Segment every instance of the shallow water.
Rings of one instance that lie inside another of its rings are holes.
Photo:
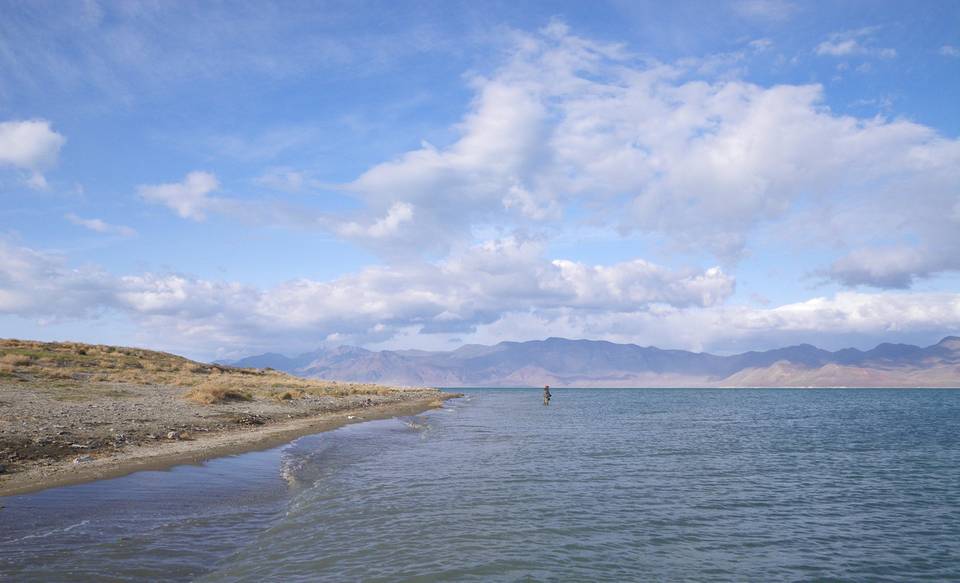
[[[0,578],[18,581],[155,580],[246,581],[450,581],[809,580],[960,580],[960,391],[922,390],[555,390],[552,406],[543,407],[538,390],[472,389],[445,409],[414,417],[357,424],[299,440],[286,447],[100,482],[0,500]]]

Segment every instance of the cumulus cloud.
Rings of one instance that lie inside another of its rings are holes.
[[[56,164],[60,150],[66,142],[66,138],[52,129],[49,120],[33,120],[0,122],[0,166],[8,166],[29,172],[24,182],[30,187],[36,189],[44,189],[47,185],[43,172]]]
[[[477,226],[550,223],[561,219],[571,205],[592,214],[591,221],[658,238],[668,246],[710,252],[723,261],[734,262],[745,250],[748,237],[761,224],[785,220],[797,206],[828,209],[843,217],[865,209],[899,219],[904,236],[925,239],[933,232],[944,233],[936,243],[925,241],[927,249],[958,242],[947,223],[957,196],[958,141],[940,136],[931,128],[902,119],[862,118],[835,114],[826,107],[822,85],[780,85],[765,87],[735,79],[704,79],[699,61],[669,64],[637,59],[618,46],[594,42],[573,35],[559,22],[536,35],[521,35],[510,58],[490,76],[473,79],[477,95],[459,127],[459,138],[443,149],[427,144],[371,168],[345,187],[366,203],[369,218],[356,224],[375,224],[400,200],[416,208],[410,220],[375,234],[352,226],[344,232],[396,249],[418,249],[470,238]],[[845,223],[850,241],[863,248],[890,235],[877,228],[878,222]],[[868,47],[873,29],[861,29],[833,39],[830,50],[841,52]],[[921,277],[954,268],[947,261],[913,275]]]
[[[199,221],[203,221],[209,211],[223,207],[223,200],[218,198],[207,196],[219,188],[219,182],[214,174],[201,171],[194,171],[187,174],[183,182],[169,183],[154,185],[142,185],[138,187],[138,193],[141,198],[149,202],[165,205],[173,210],[183,218]]]
[[[98,218],[85,219],[73,213],[69,213],[64,216],[68,221],[74,224],[99,233],[119,235],[125,237],[130,237],[136,235],[136,230],[130,227],[119,225],[112,225]]]
[[[760,226],[795,221],[798,208],[816,210],[827,219],[809,223],[807,231],[830,239],[839,258],[820,272],[840,284],[898,288],[960,266],[948,249],[960,247],[956,208],[960,197],[960,141],[943,136],[927,126],[903,119],[864,118],[835,114],[825,104],[824,87],[815,84],[763,86],[704,72],[702,59],[666,64],[633,56],[618,45],[596,42],[574,35],[557,20],[536,34],[516,34],[510,55],[491,74],[470,79],[476,94],[451,143],[440,148],[428,143],[373,166],[340,188],[360,200],[362,208],[351,216],[325,215],[310,211],[212,196],[219,186],[213,174],[193,171],[183,182],[140,187],[141,198],[169,206],[185,219],[202,220],[210,212],[225,212],[247,220],[322,229],[381,251],[388,256],[440,256],[474,242],[486,228],[544,230],[560,224],[571,227],[567,213],[573,208],[593,226],[642,235],[666,248],[712,254],[720,263],[733,266],[748,250],[748,239]],[[824,54],[864,51],[879,53],[870,40],[876,29],[867,28],[834,35],[823,48]],[[262,184],[296,190],[316,181],[294,171],[279,169],[262,177]],[[885,252],[894,247],[911,251]]]

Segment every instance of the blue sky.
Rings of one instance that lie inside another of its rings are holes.
[[[727,352],[808,341],[829,348],[892,341],[931,343],[960,329],[960,6],[953,2],[804,2],[746,0],[727,2],[316,2],[306,3],[0,2],[0,336],[142,345],[209,359],[266,351],[295,352],[329,344],[446,349],[465,343],[567,336]]]

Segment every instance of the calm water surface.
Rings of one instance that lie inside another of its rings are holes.
[[[160,472],[144,472],[113,480],[0,499],[0,579],[14,581],[188,580],[211,581],[378,581],[899,580],[960,580],[960,390],[555,390],[553,404],[544,408],[538,390],[473,389],[445,409],[414,417],[364,423],[305,438],[283,447]]]

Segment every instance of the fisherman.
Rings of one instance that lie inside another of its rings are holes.
[[[543,392],[543,397],[544,405],[548,405],[550,404],[551,396],[552,396],[549,389],[550,389],[549,385],[545,385]]]

